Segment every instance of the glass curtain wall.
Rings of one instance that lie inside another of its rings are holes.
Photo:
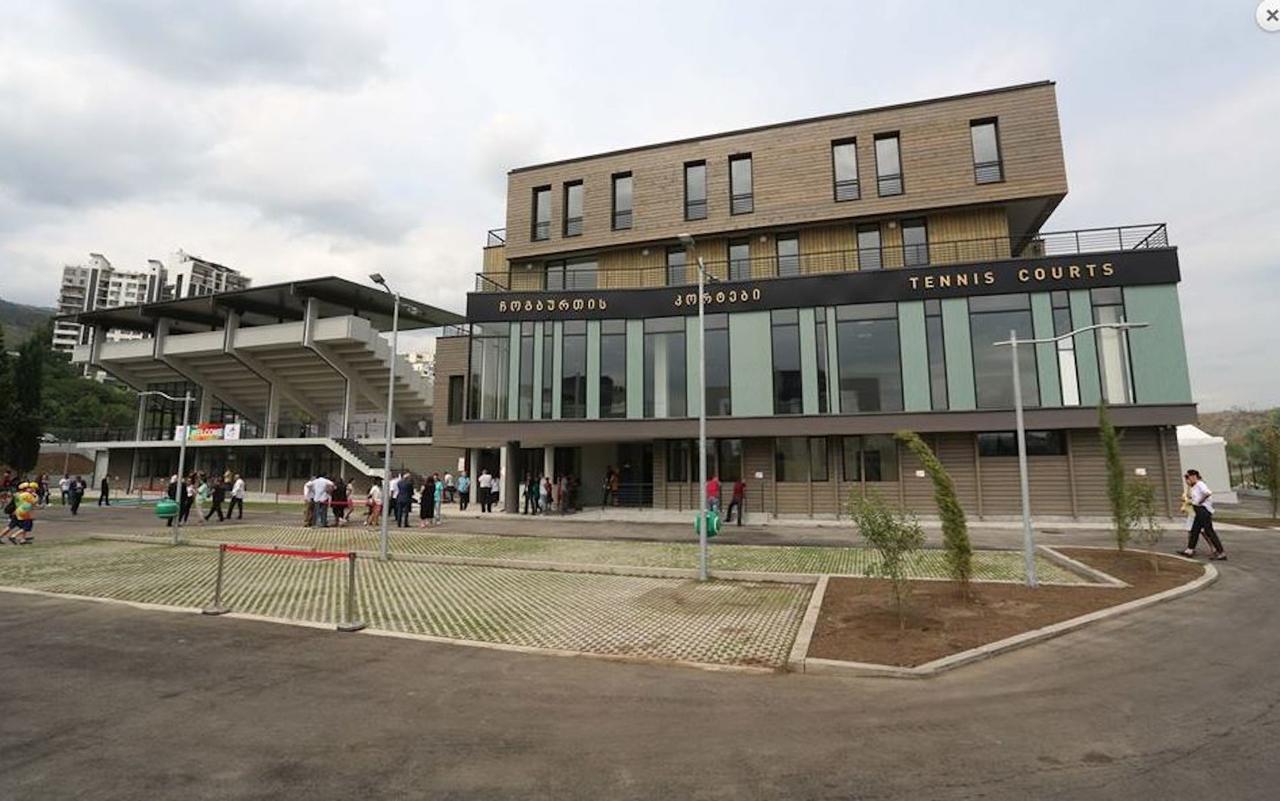
[[[1076,353],[1074,337],[1068,337],[1057,341],[1056,345],[1062,400],[1064,406],[1077,406],[1081,404],[1080,397]],[[1068,293],[1064,291],[1055,291],[1050,294],[1055,337],[1060,336],[1073,330],[1073,325]]]
[[[683,317],[645,319],[644,328],[644,416],[649,418],[687,417],[687,382],[685,321]]]
[[[903,409],[902,379],[896,302],[841,306],[836,309],[837,344],[841,413],[899,411]]]
[[[732,414],[732,405],[730,379],[731,371],[731,358],[729,342],[728,314],[706,314],[705,319],[705,340],[706,412],[708,416],[727,416]]]
[[[532,419],[534,405],[533,391],[534,375],[533,371],[534,353],[534,323],[529,321],[520,322],[519,359],[518,418],[524,420]]]
[[[981,408],[1013,408],[1014,397],[1009,346],[995,346],[995,342],[1009,340],[1010,331],[1015,331],[1018,339],[1030,339],[1034,337],[1030,297],[1026,293],[968,298],[977,406]],[[1035,346],[1018,347],[1019,371],[1024,407],[1038,406],[1040,402]]]
[[[561,417],[567,419],[586,417],[587,363],[587,351],[586,320],[568,320],[563,323],[561,389],[562,396]]]
[[[473,326],[471,345],[471,356],[469,398],[469,415],[471,419],[488,420],[498,420],[507,419],[510,347],[509,326],[502,324],[486,324]]]
[[[1110,404],[1128,404],[1134,401],[1127,332],[1110,329],[1100,329],[1095,331],[1103,400]],[[1125,316],[1123,293],[1119,287],[1090,290],[1094,324],[1123,323]]]
[[[803,402],[798,311],[794,308],[771,311],[771,326],[774,408],[774,414],[803,414]]]
[[[605,418],[620,418],[626,416],[626,385],[627,363],[626,324],[624,320],[605,320],[601,322],[599,391],[600,399],[600,417]]]

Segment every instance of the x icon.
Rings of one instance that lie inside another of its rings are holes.
[[[1267,22],[1280,22],[1280,9],[1273,10],[1271,9],[1266,10],[1267,16]]]

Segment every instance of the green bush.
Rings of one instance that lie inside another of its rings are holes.
[[[901,630],[905,625],[908,588],[905,574],[907,559],[924,545],[925,535],[918,522],[914,517],[895,510],[883,503],[875,493],[860,498],[855,490],[850,496],[849,514],[860,535],[878,552],[880,559],[877,573],[891,581]]]
[[[1126,527],[1139,542],[1151,549],[1158,547],[1162,539],[1164,531],[1158,520],[1155,485],[1145,479],[1133,479],[1128,481],[1125,491],[1125,519]],[[1152,566],[1155,572],[1159,573],[1159,561],[1157,555],[1153,553],[1151,557]]]
[[[1271,506],[1271,516],[1273,520],[1280,516],[1280,425],[1273,423],[1267,427],[1262,437],[1267,469],[1265,484],[1270,494]]]
[[[960,584],[963,592],[967,595],[972,571],[972,547],[967,531],[967,521],[964,511],[957,499],[953,482],[949,474],[927,444],[914,431],[900,431],[895,435],[921,462],[934,487],[934,498],[942,525],[947,567],[951,578]]]
[[[1099,425],[1099,432],[1105,459],[1108,498],[1113,522],[1113,530],[1118,550],[1123,551],[1132,536],[1127,492],[1129,485],[1120,451],[1119,436],[1111,422],[1106,404],[1101,402],[1098,407]]]

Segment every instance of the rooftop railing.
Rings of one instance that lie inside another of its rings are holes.
[[[494,247],[506,245],[506,228],[488,229],[486,236],[486,243],[485,247]]]
[[[733,281],[839,272],[995,261],[1169,247],[1166,224],[1153,224],[1042,233],[1023,243],[1006,237],[918,243],[780,256],[776,254],[739,259],[703,259],[709,273],[721,280]],[[660,265],[591,271],[579,269],[572,286],[558,282],[549,287],[545,270],[514,268],[503,272],[477,273],[475,292],[540,291],[559,291],[563,289],[618,289],[689,285],[697,282],[696,263],[690,260],[686,264]]]

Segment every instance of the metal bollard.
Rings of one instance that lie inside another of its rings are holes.
[[[223,583],[226,545],[222,543],[219,547],[215,583],[215,591],[213,600],[211,604],[203,609],[202,613],[206,615],[221,615],[231,611],[226,607],[221,604],[221,598]]]
[[[344,621],[337,626],[337,631],[354,632],[366,628],[366,623],[355,620],[356,564],[356,552],[348,552],[348,577],[345,608]]]

